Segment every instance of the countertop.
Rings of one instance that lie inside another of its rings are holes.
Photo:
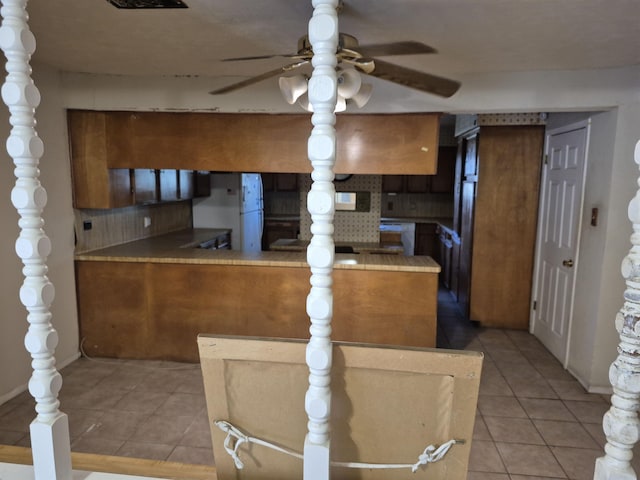
[[[336,247],[343,246],[351,246],[354,250],[360,254],[394,254],[399,255],[403,254],[404,250],[402,243],[386,243],[364,242],[335,242]],[[279,251],[305,251],[309,245],[309,241],[294,239],[278,239],[269,246],[270,250]]]
[[[75,261],[99,261],[153,263],[173,263],[291,267],[308,268],[305,252],[272,251],[249,253],[233,250],[213,250],[194,248],[199,244],[216,236],[225,231],[217,229],[189,229],[135,241],[107,248],[76,254]],[[441,267],[429,256],[414,256],[375,254],[335,254],[334,269],[344,269],[439,273]]]
[[[441,225],[449,230],[453,230],[453,219],[450,217],[381,217],[380,222],[381,223],[435,223]]]

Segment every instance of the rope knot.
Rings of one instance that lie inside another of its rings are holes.
[[[429,463],[433,463],[441,460],[451,447],[453,445],[457,443],[464,443],[461,441],[457,441],[453,439],[437,447],[430,445],[426,447],[422,454],[419,455],[418,460],[411,468],[413,474],[418,470],[420,466],[425,465]]]
[[[250,440],[248,436],[232,425],[225,421],[219,420],[215,421],[215,425],[223,431],[227,433],[224,443],[224,448],[234,461],[236,468],[240,470],[244,468],[244,464],[240,459],[237,451],[242,443],[250,443]]]

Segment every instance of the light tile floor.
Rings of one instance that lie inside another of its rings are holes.
[[[601,426],[602,418],[609,406],[607,396],[589,394],[532,335],[523,331],[477,328],[463,318],[447,293],[439,292],[438,347],[484,351],[485,355],[469,471],[468,480],[547,480],[562,479],[583,480],[592,479],[595,458],[602,455],[605,441]],[[82,358],[62,370],[64,383],[60,398],[63,409],[69,416],[73,451],[196,463],[213,464],[213,458],[200,370],[198,366],[168,362],[112,360]],[[33,417],[34,402],[27,392],[0,406],[0,444],[29,445],[28,426]],[[633,466],[640,472],[640,460]]]

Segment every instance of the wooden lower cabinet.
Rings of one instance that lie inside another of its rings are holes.
[[[77,261],[76,278],[80,332],[84,350],[89,356],[143,359],[161,359],[198,362],[196,336],[201,333],[308,339],[310,322],[305,310],[305,299],[309,290],[309,272],[307,268],[202,264],[177,264],[94,261]],[[334,274],[334,295],[333,340],[340,341],[424,347],[435,347],[438,273],[432,273],[335,269]]]
[[[437,238],[438,240],[437,231],[437,224],[433,223],[417,223],[415,229],[415,240],[414,255],[425,255],[430,256],[440,263],[437,258]]]
[[[270,249],[271,244],[280,239],[297,239],[300,232],[300,224],[299,220],[273,220],[265,219],[262,238],[262,250],[266,251]]]

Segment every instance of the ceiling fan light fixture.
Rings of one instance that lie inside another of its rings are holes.
[[[280,77],[278,81],[280,90],[286,102],[292,105],[304,94],[308,91],[308,78],[304,75],[295,75],[288,77]]]
[[[349,101],[354,103],[358,108],[362,108],[367,104],[371,97],[373,92],[373,84],[363,83],[357,93],[350,98]]]
[[[360,74],[353,68],[345,68],[347,69],[340,68],[338,71],[338,95],[339,95],[347,99],[351,98],[359,92],[362,82]]]
[[[313,107],[309,100],[308,95],[305,91],[305,93],[299,97],[296,103],[306,111],[311,112],[313,112]]]

